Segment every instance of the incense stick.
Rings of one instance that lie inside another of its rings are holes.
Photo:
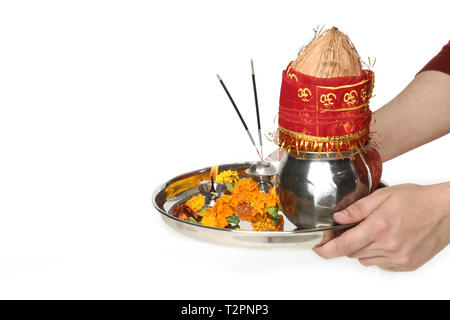
[[[251,141],[256,150],[259,157],[260,157],[261,161],[263,161],[263,159],[261,155],[251,134],[239,110],[229,92],[223,81],[217,73],[217,77],[219,81],[226,93],[235,110],[239,117]]]
[[[263,149],[262,138],[261,129],[260,118],[258,100],[256,87],[256,83],[254,69],[253,61],[251,58],[251,62],[252,78],[253,88],[255,103],[257,119],[258,131],[260,145],[261,157],[263,160]]]

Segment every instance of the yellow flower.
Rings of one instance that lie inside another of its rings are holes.
[[[276,226],[274,222],[273,222],[271,218],[267,217],[257,217],[256,221],[252,224],[253,230],[256,231],[282,231],[284,226],[284,221],[282,216],[280,216],[280,221]]]
[[[205,202],[205,199],[203,195],[201,194],[198,195],[193,197],[188,201],[187,200],[186,205],[190,208],[195,212],[197,212],[201,210],[204,206]]]
[[[241,179],[235,183],[234,188],[231,193],[233,198],[233,205],[236,206],[243,203],[248,204],[252,203],[257,197],[259,193],[259,190],[256,182],[251,179]]]
[[[252,225],[254,231],[282,231],[284,227],[283,217],[280,214],[278,224],[274,224],[273,218],[267,211],[268,208],[278,207],[279,201],[274,187],[268,193],[260,192],[256,182],[251,179],[240,179],[235,182],[231,195],[224,195],[218,199],[213,207],[206,210],[203,214],[201,222],[203,225],[218,228],[224,228],[229,224],[226,218],[231,216],[236,213],[242,221],[249,221]],[[192,210],[197,211],[201,209],[204,205],[204,197],[200,195],[191,199],[186,203]],[[224,179],[232,176],[233,171],[227,170],[220,179],[216,180],[221,183],[233,181]]]
[[[203,214],[202,220],[202,224],[208,226],[222,228],[226,227],[228,224],[227,217],[233,216],[233,209],[230,203],[232,199],[230,195],[224,195],[217,200],[213,208],[206,210]]]
[[[279,199],[277,194],[275,188],[271,188],[269,191],[268,195],[266,199],[266,207],[275,207],[279,205]]]
[[[251,203],[251,206],[253,210],[254,215],[257,214],[263,216],[265,212],[265,200],[264,193],[260,193],[256,199]]]
[[[237,171],[228,170],[224,170],[226,171],[223,171],[217,175],[216,180],[218,183],[225,184],[229,183],[232,184],[236,183],[239,179],[239,175]]]
[[[270,188],[269,193],[262,193],[264,192],[259,193],[252,203],[251,202],[251,206],[254,212],[254,214],[259,214],[263,217],[266,213],[266,209],[272,207],[277,207],[279,203],[279,200],[277,196],[276,192],[274,188]]]
[[[218,216],[216,212],[212,209],[207,209],[203,214],[202,220],[201,223],[206,226],[221,228],[225,228],[228,224],[228,220],[227,222],[226,217]]]

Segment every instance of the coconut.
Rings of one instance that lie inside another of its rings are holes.
[[[316,31],[315,35],[311,42],[300,50],[297,58],[291,65],[295,71],[308,75],[320,78],[329,78],[351,76],[359,76],[363,73],[362,68],[361,60],[353,44],[347,35],[338,30],[338,28],[334,27],[322,32]]]

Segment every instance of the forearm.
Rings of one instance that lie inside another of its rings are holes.
[[[426,71],[418,74],[412,82],[395,98],[383,107],[375,112],[373,116],[374,122],[371,130],[376,132],[375,139],[378,143],[382,161],[386,161],[446,134],[450,132],[450,76],[444,73],[437,71]]]

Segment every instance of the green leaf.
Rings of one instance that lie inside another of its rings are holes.
[[[280,222],[280,218],[279,217],[277,218],[273,218],[271,219],[273,223],[277,226]]]
[[[237,224],[239,224],[240,220],[238,216],[235,214],[232,215],[234,216],[226,217],[227,222]]]
[[[224,228],[229,229],[236,229],[241,228],[239,227],[241,226],[237,225],[232,226],[234,225],[229,225]]]
[[[206,208],[202,208],[201,210],[196,213],[200,216],[203,216],[203,214],[206,210]]]
[[[226,183],[227,190],[230,192],[234,189],[234,184],[230,183]]]
[[[270,216],[271,216],[276,219],[279,218],[278,212],[278,208],[276,207],[270,207],[266,209]]]
[[[199,224],[199,223],[195,218],[191,217],[189,217],[189,222],[197,224]]]

